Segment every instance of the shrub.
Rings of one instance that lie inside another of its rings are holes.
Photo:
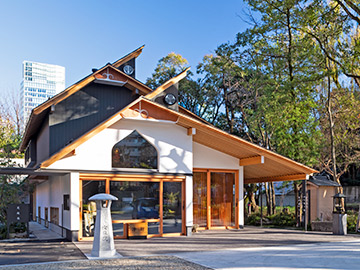
[[[295,214],[293,213],[284,213],[280,212],[270,216],[263,216],[263,224],[266,225],[270,225],[278,227],[292,227],[296,225]],[[259,226],[260,224],[261,217],[259,212],[258,212],[249,216],[246,220],[246,224],[249,225]]]
[[[4,224],[0,224],[0,239],[6,239],[7,237],[7,226]]]
[[[26,224],[22,222],[15,222],[17,223],[12,223],[10,226],[10,233],[22,233],[26,231]]]
[[[260,224],[260,215],[257,213],[253,214],[252,214],[247,217],[246,222],[247,225],[252,225],[256,226],[256,225]]]
[[[292,213],[285,213],[279,212],[281,213],[277,213],[269,217],[272,225],[280,227],[292,227],[296,225],[295,215]]]
[[[347,229],[349,233],[357,233],[356,230],[356,225],[358,217],[358,213],[356,213],[353,211],[348,211],[347,214]]]

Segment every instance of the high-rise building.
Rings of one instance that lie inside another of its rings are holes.
[[[56,94],[64,90],[65,88],[65,68],[61,66],[49,64],[28,61],[24,61],[22,70],[23,70],[21,86],[21,118],[22,116],[24,127],[31,113],[31,110],[47,100]]]

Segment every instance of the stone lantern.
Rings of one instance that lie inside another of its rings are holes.
[[[95,201],[97,214],[96,213],[95,231],[94,235],[93,246],[90,257],[104,257],[108,258],[113,257],[118,257],[119,255],[116,251],[114,245],[113,232],[111,216],[110,209],[112,200],[119,200],[114,196],[109,194],[101,193],[93,196],[89,198],[89,201]]]
[[[334,195],[333,200],[333,234],[340,235],[346,235],[347,233],[347,215],[344,209],[345,205],[345,200],[346,196],[342,193],[338,193]],[[343,201],[344,203],[344,208],[343,207]]]

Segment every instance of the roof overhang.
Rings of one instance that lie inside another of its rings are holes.
[[[229,155],[239,160],[239,166],[244,166],[244,184],[252,183],[276,181],[285,181],[304,180],[317,171],[309,167],[273,152],[233,135],[227,133],[211,125],[192,117],[188,114],[184,114],[167,108],[157,103],[151,101],[143,97],[139,98],[117,113],[66,147],[41,164],[41,168],[46,168],[58,160],[64,157],[85,141],[107,128],[128,115],[132,115],[136,110],[145,109],[148,113],[147,118],[150,120],[172,121],[189,130],[188,135],[193,137],[193,141]]]
[[[38,176],[44,176],[63,175],[67,173],[68,172],[60,171],[48,171],[40,170],[37,168],[30,168],[12,167],[1,167],[0,170],[0,175],[19,175]]]

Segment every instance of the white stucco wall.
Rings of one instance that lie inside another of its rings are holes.
[[[187,176],[185,182],[185,214],[186,226],[188,227],[192,227],[193,225],[193,177],[191,176]]]
[[[167,123],[146,121],[130,120],[122,119],[112,126],[102,131],[78,147],[74,156],[64,158],[52,164],[49,168],[83,170],[102,170],[107,171],[112,170],[111,153],[113,146],[132,132],[136,130],[157,149],[159,158],[158,162],[159,166],[159,172],[186,173],[192,173],[192,137],[187,135],[187,130],[173,123]]]
[[[239,159],[233,157],[229,155],[223,153],[195,142],[193,144],[193,168],[202,168],[223,169],[227,169],[238,170],[240,166],[239,165]]]
[[[80,227],[79,211],[80,207],[80,188],[79,177],[79,173],[71,173],[67,175],[69,181],[70,191],[70,208],[69,219],[71,215],[71,218],[70,223],[68,228],[72,231],[79,231]]]
[[[62,226],[70,230],[70,211],[63,210],[63,194],[70,194],[70,184],[68,175],[63,176],[50,176],[48,180],[36,186],[36,216],[38,216],[38,207],[41,206],[41,219],[45,219],[45,207],[49,208],[48,209],[48,222],[51,218],[50,211],[50,207],[54,207],[59,208],[59,226]],[[56,230],[59,234],[62,231]],[[55,227],[51,227],[52,229]]]

